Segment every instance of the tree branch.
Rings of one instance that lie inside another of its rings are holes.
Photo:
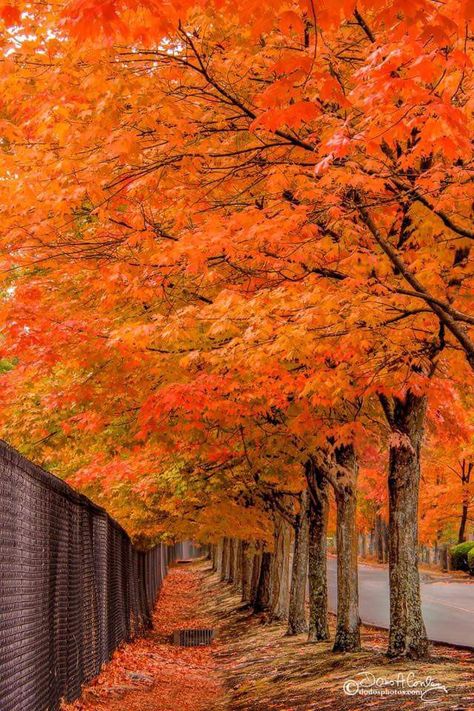
[[[437,315],[440,320],[460,344],[465,352],[467,360],[472,369],[474,370],[474,344],[446,308],[439,305],[416,277],[411,273],[393,247],[383,236],[376,226],[365,206],[361,204],[360,195],[356,195],[356,203],[359,214],[363,222],[369,229],[376,241],[392,263],[403,277],[414,290],[417,295],[423,296],[433,312]]]
[[[457,234],[462,237],[474,240],[474,232],[471,230],[458,225],[444,212],[436,208],[415,188],[400,181],[395,178],[392,178],[394,184],[401,190],[413,197],[442,221],[444,225]]]
[[[360,13],[357,8],[354,11],[354,16],[358,23],[365,33],[369,40],[373,43],[375,43],[375,37],[370,28]]]

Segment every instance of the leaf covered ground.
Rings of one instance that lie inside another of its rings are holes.
[[[63,706],[64,711],[163,711],[208,711],[223,694],[223,688],[217,672],[217,663],[210,647],[183,648],[170,644],[170,637],[175,629],[194,627],[209,627],[212,623],[211,616],[204,610],[202,581],[204,574],[201,569],[182,566],[171,568],[162,588],[153,619],[154,630],[145,637],[123,646],[115,653],[111,662],[104,666],[103,672],[85,688],[80,700]]]
[[[387,633],[369,628],[363,628],[363,651],[352,655],[332,654],[330,643],[306,644],[304,635],[286,638],[283,624],[250,615],[231,586],[220,583],[216,575],[212,574],[206,562],[171,569],[163,588],[154,618],[155,629],[150,635],[119,650],[98,679],[86,688],[82,698],[74,704],[63,707],[68,711],[235,711],[308,711],[329,709],[333,711],[388,710],[403,708],[466,711],[474,709],[473,653],[440,646],[433,647],[431,659],[423,662],[391,661],[384,656]],[[375,697],[347,696],[343,691],[343,683],[364,671],[372,673],[375,677],[396,678],[399,673],[406,675],[412,671],[418,681],[430,676],[448,689],[431,704],[409,697]],[[171,646],[169,636],[175,628],[211,626],[216,629],[217,639],[210,648],[188,649]]]

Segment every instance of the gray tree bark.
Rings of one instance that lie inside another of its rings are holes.
[[[261,561],[259,577],[256,592],[254,606],[254,611],[257,613],[268,611],[270,607],[271,595],[271,573],[273,553],[264,550],[261,557]]]
[[[250,603],[251,597],[251,585],[253,562],[253,556],[252,545],[247,541],[242,541],[241,552],[241,569],[242,573],[241,577],[242,583],[242,602]]]
[[[262,560],[261,544],[258,541],[255,545],[255,551],[253,556],[252,565],[252,570],[250,584],[250,598],[249,602],[252,607],[255,608],[258,594],[260,576]]]
[[[224,542],[223,538],[219,539],[219,540],[217,544],[216,553],[216,571],[221,578],[222,571],[223,551],[224,546]]]
[[[474,462],[469,462],[464,458],[461,464],[462,501],[462,507],[460,523],[458,535],[458,543],[466,542],[466,530],[469,513],[470,495],[469,486],[472,472],[474,471]]]
[[[377,558],[378,562],[383,563],[384,561],[384,544],[383,539],[382,520],[381,516],[377,513],[375,520],[375,535],[377,554]]]
[[[241,592],[242,582],[242,540],[237,538],[235,549],[234,577],[234,584],[237,590]]]
[[[273,561],[271,576],[271,585],[270,616],[272,620],[283,620],[288,619],[290,586],[290,559],[292,528],[290,523],[279,513],[275,511],[275,537]]]
[[[357,564],[358,554],[356,517],[358,464],[354,447],[350,445],[344,445],[337,448],[336,453],[336,459],[340,472],[335,490],[337,517],[337,620],[335,640],[333,651],[338,652],[356,651],[360,649],[360,622],[358,604],[358,571]]]
[[[220,577],[222,581],[226,581],[228,579],[229,569],[230,545],[230,541],[228,537],[224,537],[223,542],[223,546],[221,566],[221,572]]]
[[[306,466],[306,473],[310,494],[309,507],[309,620],[308,641],[313,642],[329,640],[327,580],[327,531],[329,506],[328,483],[320,470],[316,468],[312,462],[308,462]]]
[[[235,565],[236,553],[237,541],[233,538],[229,538],[229,555],[228,570],[228,574],[226,578],[228,583],[233,584],[235,580]]]
[[[427,403],[426,396],[418,396],[409,391],[403,399],[394,398],[390,402],[383,395],[380,399],[392,433],[390,445],[388,485],[389,493],[389,569],[390,591],[390,628],[388,654],[393,657],[402,656],[413,658],[424,658],[428,653],[428,642],[422,614],[418,565],[418,506],[420,471],[420,453]]]
[[[306,590],[308,575],[309,517],[309,494],[307,489],[300,494],[300,507],[295,516],[294,525],[294,543],[290,593],[287,635],[294,635],[308,631],[305,606],[306,600]]]

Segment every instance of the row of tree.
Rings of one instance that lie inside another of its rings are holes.
[[[1,396],[4,436],[107,506],[139,541],[147,542],[168,532],[209,542],[243,540],[246,593],[258,606],[280,615],[287,584],[282,573],[294,545],[289,628],[302,629],[306,560],[309,564],[312,639],[327,638],[325,563],[327,526],[336,532],[338,559],[338,614],[335,649],[349,651],[360,645],[357,580],[357,538],[377,516],[387,517],[390,578],[390,655],[424,656],[428,646],[421,613],[418,570],[419,495],[423,452],[422,532],[427,542],[468,533],[472,495],[472,373],[474,366],[472,298],[473,96],[472,2],[465,0],[398,2],[374,0],[321,3],[309,0],[254,2],[200,0],[163,5],[153,0],[76,0],[63,7],[19,1],[1,10],[2,153],[0,239],[2,286]],[[226,543],[218,557],[227,577],[232,575],[235,543]]]

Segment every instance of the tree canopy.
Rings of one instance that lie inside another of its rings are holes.
[[[5,437],[106,504],[137,538],[151,539],[168,531],[210,539],[236,532],[243,538],[269,538],[269,510],[284,496],[296,497],[305,486],[304,463],[312,456],[335,482],[339,446],[355,446],[359,457],[359,527],[368,527],[387,504],[383,480],[388,448],[412,446],[393,418],[395,404],[410,393],[427,399],[421,533],[428,542],[453,532],[467,487],[459,484],[458,460],[472,460],[473,278],[470,248],[474,233],[472,167],[473,91],[472,0],[388,2],[184,2],[79,0],[67,4],[22,2],[2,5],[1,121],[2,397]]]

